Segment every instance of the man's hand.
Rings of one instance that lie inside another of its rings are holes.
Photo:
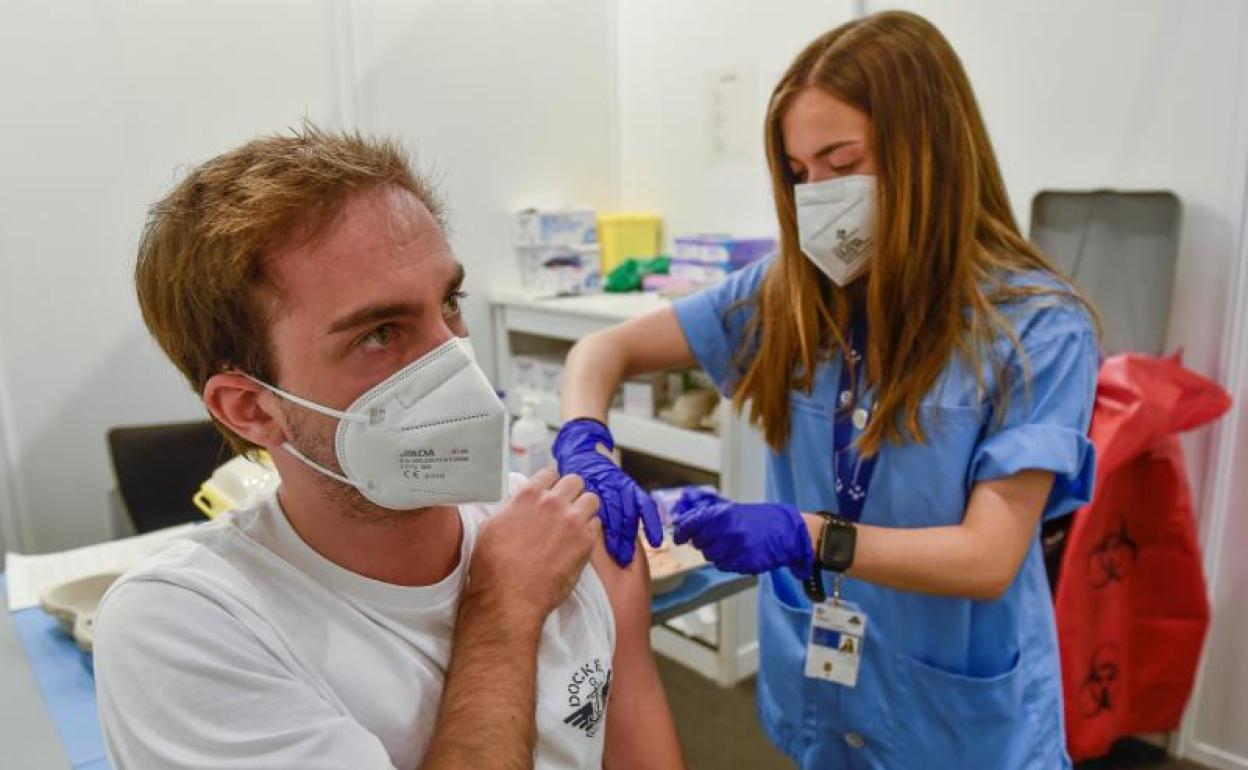
[[[602,537],[601,526],[597,516],[599,501],[596,495],[586,492],[584,482],[576,474],[559,477],[554,468],[545,468],[533,476],[483,527],[472,557],[466,602],[478,597],[498,598],[505,591],[506,601],[496,605],[499,610],[514,615],[509,620],[534,630],[539,630],[547,615],[563,602],[579,579],[595,544]]]

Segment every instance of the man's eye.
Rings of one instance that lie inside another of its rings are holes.
[[[448,295],[443,302],[442,310],[444,317],[449,319],[458,316],[461,312],[461,301],[469,295],[465,292],[461,291],[456,291]]]
[[[378,348],[385,347],[391,343],[395,332],[393,324],[383,324],[368,334],[362,337],[359,344],[363,347]]]

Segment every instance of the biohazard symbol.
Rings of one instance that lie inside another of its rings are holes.
[[[1092,658],[1089,672],[1080,689],[1081,714],[1086,718],[1092,718],[1104,712],[1113,710],[1115,701],[1115,686],[1119,675],[1118,652],[1117,644],[1106,644],[1098,648]]]
[[[1127,529],[1125,519],[1119,516],[1117,528],[1104,537],[1089,554],[1089,575],[1092,588],[1101,590],[1112,583],[1123,581],[1131,566],[1138,560],[1139,548]]]

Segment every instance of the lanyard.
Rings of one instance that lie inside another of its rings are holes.
[[[862,457],[852,443],[865,427],[870,415],[870,406],[865,403],[865,370],[866,332],[864,323],[859,319],[851,324],[849,340],[850,349],[842,362],[834,423],[834,458],[835,487],[839,505],[839,514],[852,522],[860,520],[878,456],[878,452],[867,458]],[[851,360],[855,377],[851,375]]]

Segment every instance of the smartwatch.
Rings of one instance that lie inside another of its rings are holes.
[[[812,603],[821,603],[827,598],[822,579],[822,567],[837,573],[842,573],[852,566],[856,543],[856,528],[852,522],[838,515],[822,511],[817,513],[824,520],[815,549],[815,556],[811,575],[804,583],[805,592]]]
[[[838,515],[827,512],[818,512],[824,520],[816,550],[816,562],[823,567],[837,573],[843,573],[852,566],[855,554],[857,530],[851,521]]]

